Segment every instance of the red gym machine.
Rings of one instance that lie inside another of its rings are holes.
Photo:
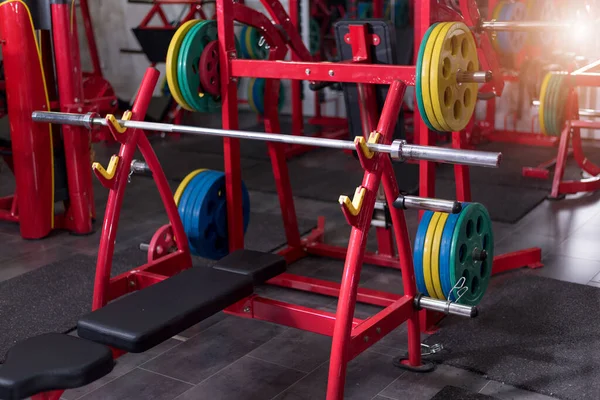
[[[117,107],[117,100],[109,84],[102,76],[86,0],[80,2],[93,68],[92,72],[82,73],[77,33],[74,23],[74,6],[69,2],[30,2],[36,12],[33,17],[26,3],[20,0],[10,0],[0,3],[0,34],[4,71],[4,79],[11,136],[11,142],[5,144],[2,156],[15,175],[16,189],[14,196],[0,198],[0,219],[19,223],[22,238],[37,239],[47,236],[53,229],[65,229],[75,234],[87,234],[92,232],[92,221],[95,215],[90,168],[90,148],[92,137],[89,132],[78,127],[64,126],[61,130],[31,122],[31,112],[35,110],[57,110],[73,112],[114,112]],[[102,140],[107,131],[100,130],[94,134],[94,140]],[[65,211],[58,213],[54,204],[63,201]]]

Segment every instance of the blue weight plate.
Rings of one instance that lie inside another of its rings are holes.
[[[247,25],[243,25],[240,31],[239,38],[240,38],[239,43],[242,56],[243,59],[250,59],[250,56],[248,52],[245,40],[246,35],[246,31],[249,27]]]
[[[226,255],[228,251],[226,244],[218,234],[217,226],[215,224],[215,214],[219,199],[216,195],[215,187],[220,185],[218,181],[222,174],[215,171],[210,171],[210,175],[208,175],[203,183],[196,192],[196,196],[193,200],[193,207],[191,211],[191,225],[192,231],[189,237],[190,241],[198,251],[200,256],[211,259],[219,259]],[[224,196],[222,201],[225,201]]]
[[[193,199],[195,198],[197,192],[202,185],[206,178],[207,173],[212,172],[207,170],[197,175],[189,182],[184,191],[179,202],[178,211],[182,220],[183,227],[189,243],[191,253],[198,256],[198,251],[190,240],[190,235],[193,234],[192,227],[193,223],[192,218],[192,212],[194,205]]]
[[[198,240],[199,232],[197,217],[197,212],[199,197],[201,202],[201,197],[207,182],[210,178],[210,175],[215,173],[215,171],[206,171],[204,178],[202,180],[198,180],[194,186],[187,203],[186,222],[186,233],[188,236],[188,241],[190,244],[190,248],[193,249],[195,255],[202,256],[203,252],[202,243],[204,242]]]
[[[442,286],[444,297],[447,299],[456,282],[452,282],[450,272],[450,251],[452,244],[452,239],[457,221],[463,211],[468,207],[469,203],[462,203],[463,210],[461,213],[449,215],[443,232],[440,246],[439,261],[440,279]],[[451,300],[455,301],[454,293],[452,293]]]
[[[253,98],[255,105],[260,115],[264,115],[264,104],[265,82],[265,78],[257,78],[254,83],[252,90]]]
[[[413,255],[414,270],[417,288],[419,292],[426,296],[429,296],[425,283],[423,269],[423,250],[426,235],[429,224],[434,213],[430,211],[426,211],[423,215],[418,228],[414,244]]]
[[[251,210],[250,202],[249,193],[245,184],[242,181],[242,193],[243,207],[244,229],[244,233],[246,232],[250,221],[250,208]]]

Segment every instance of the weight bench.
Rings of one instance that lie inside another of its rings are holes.
[[[21,399],[41,392],[79,387],[88,384],[110,372],[114,365],[111,349],[107,346],[133,353],[143,352],[167,340],[173,336],[252,294],[255,285],[260,284],[284,272],[286,268],[286,261],[279,255],[248,250],[238,250],[223,258],[212,267],[194,267],[140,291],[134,292],[82,317],[77,324],[78,337],[55,333],[41,335],[22,341],[9,350],[5,364],[0,367],[0,399]]]

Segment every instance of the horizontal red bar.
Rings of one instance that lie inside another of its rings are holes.
[[[2,210],[0,210],[0,220],[3,220],[13,222],[18,222],[18,217],[12,215],[10,211]]]
[[[526,267],[534,268],[541,266],[541,249],[536,247],[537,248],[530,248],[514,252],[499,255],[494,258],[492,269],[492,275],[511,270]]]
[[[345,259],[346,257],[347,248],[345,247],[330,245],[318,242],[306,246],[306,251],[311,254],[326,257],[341,259]],[[374,253],[366,252],[364,256],[364,263],[379,266],[399,269],[399,258]]]
[[[600,121],[579,120],[571,120],[569,122],[572,127],[575,127],[587,129],[600,129]]]
[[[232,76],[243,77],[257,77],[277,79],[305,80],[314,81],[343,82],[379,84],[390,84],[395,81],[403,81],[408,85],[415,85],[415,66],[374,65],[376,64],[362,65],[347,63],[329,63],[286,61],[244,60],[231,60],[232,68]]]
[[[572,75],[575,80],[575,85],[578,86],[596,87],[600,86],[600,73],[594,73],[586,72],[584,73]]]
[[[251,316],[255,319],[271,322],[332,337],[336,318],[336,314],[299,305],[287,303],[276,300],[255,296],[250,300]],[[364,321],[355,318],[353,321],[353,326],[357,326]],[[237,315],[246,316],[235,313]]]
[[[268,281],[269,284],[273,284],[278,286],[301,290],[333,297],[339,297],[340,287],[339,283],[286,273],[284,273]],[[364,288],[358,288],[357,301],[363,303],[386,307],[401,298],[400,295]]]
[[[577,181],[564,181],[559,184],[559,188],[558,190],[560,194],[574,194],[584,192],[590,192],[600,190],[600,177],[593,177],[595,178],[584,179]]]

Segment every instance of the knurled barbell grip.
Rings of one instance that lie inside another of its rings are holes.
[[[423,209],[433,211],[455,214],[460,213],[462,209],[462,204],[457,201],[429,198],[414,196],[409,196],[400,194],[393,204],[395,208],[408,209]]]
[[[65,124],[84,127],[88,129],[93,129],[93,119],[100,116],[96,113],[78,114],[54,113],[42,112],[34,111],[32,114],[32,118],[35,122],[46,123],[61,124]]]

